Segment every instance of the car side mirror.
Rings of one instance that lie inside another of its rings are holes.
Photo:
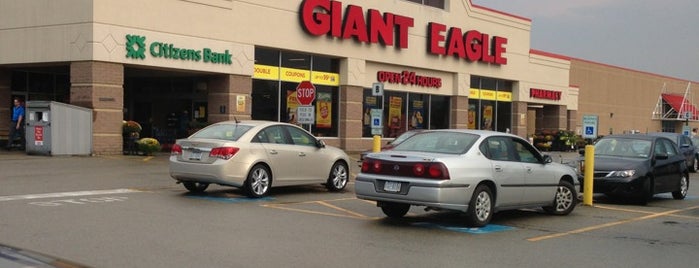
[[[545,164],[552,163],[553,161],[553,160],[550,155],[543,155],[543,163]]]
[[[316,140],[316,147],[321,148],[325,148],[326,146],[326,145],[323,140]]]

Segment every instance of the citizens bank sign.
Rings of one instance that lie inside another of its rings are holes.
[[[179,47],[171,43],[157,42],[152,42],[148,46],[146,40],[146,36],[132,35],[126,35],[126,58],[142,60],[146,58],[146,51],[147,49],[151,57],[168,59],[173,60],[191,61],[227,65],[232,65],[232,56],[228,50],[221,52],[216,52],[209,48],[195,49]]]
[[[415,26],[413,18],[387,12],[383,12],[373,9],[364,10],[362,7],[354,5],[343,6],[342,2],[327,0],[304,0],[300,7],[300,22],[307,33],[316,36],[328,36],[341,39],[353,39],[361,43],[375,44],[379,43],[385,46],[393,46],[399,49],[405,49],[409,47],[408,33],[409,29]],[[434,22],[427,23],[427,53],[437,55],[450,56],[472,62],[479,62],[497,65],[507,65],[507,59],[504,55],[506,51],[507,38],[494,36],[474,30],[463,30],[458,27],[452,27]]]

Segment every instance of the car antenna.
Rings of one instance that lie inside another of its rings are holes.
[[[237,119],[238,118],[234,116],[234,120],[236,124],[237,124],[241,122]]]

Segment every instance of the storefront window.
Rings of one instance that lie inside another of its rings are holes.
[[[430,105],[427,103],[428,95],[424,94],[410,94],[408,104],[409,117],[408,122],[408,129],[427,129],[429,125],[429,114],[426,109]]]
[[[471,91],[469,95],[468,120],[468,129],[474,129],[491,130],[503,132],[507,132],[511,131],[512,97],[512,82],[498,79],[475,76],[471,76]]]
[[[338,136],[339,122],[339,87],[338,60],[324,57],[301,53],[280,51],[271,49],[256,48],[255,57],[255,72],[253,76],[252,103],[252,120],[265,120],[287,122],[300,125],[310,131],[317,136],[329,136],[334,137]],[[315,88],[315,100],[311,103],[314,108],[313,124],[300,123],[309,118],[298,118],[297,109],[300,105],[296,96],[296,89],[302,81],[311,81]]]
[[[50,101],[56,101],[66,103],[70,103],[70,84],[67,68],[57,67],[44,69],[40,68],[35,70],[25,71],[16,71],[12,72],[12,80],[11,85],[13,94],[20,96],[24,96],[25,101],[35,101],[39,100]]]
[[[429,123],[430,129],[446,129],[450,128],[450,111],[451,113],[450,96],[432,95],[430,97],[430,108]]]
[[[383,109],[382,124],[383,122],[382,136],[390,138],[395,138],[407,130],[418,129],[443,129],[449,127],[449,97],[445,96],[389,91],[384,91],[384,96],[372,96],[372,91],[368,88],[364,90],[363,106],[364,110],[363,121],[363,137],[369,137],[373,136],[371,125],[371,109]]]

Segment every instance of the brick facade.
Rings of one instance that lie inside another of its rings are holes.
[[[467,129],[468,127],[468,113],[469,101],[468,96],[451,96],[451,119],[450,128]]]
[[[121,154],[123,141],[121,128],[123,119],[124,93],[123,89],[124,73],[124,68],[122,64],[91,61],[85,61],[83,62],[72,62],[70,66],[70,80],[71,84],[70,95],[70,103],[74,105],[93,109],[93,154],[104,155]]]
[[[371,143],[362,138],[363,120],[363,88],[358,86],[340,86],[340,101],[339,105],[340,123],[339,134],[340,142],[334,142],[330,140],[326,140],[327,144],[344,148],[347,151],[362,151],[371,146]]]
[[[219,75],[209,79],[207,87],[208,91],[208,109],[209,113],[208,118],[209,123],[213,123],[237,119],[240,120],[247,120],[251,119],[252,103],[251,95],[252,83],[252,78],[248,76],[234,75]]]

